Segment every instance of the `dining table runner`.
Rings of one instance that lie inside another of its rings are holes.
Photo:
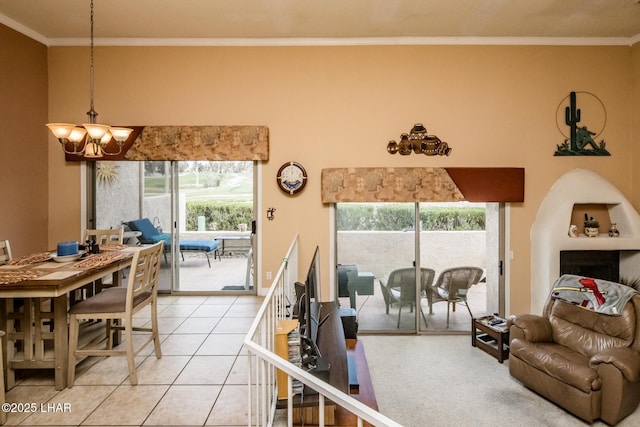
[[[14,266],[24,266],[38,263],[42,262],[47,261],[52,258],[52,252],[44,252],[42,253],[36,253],[25,256],[18,258],[13,259],[8,262],[9,265]]]
[[[19,282],[29,280],[33,280],[44,275],[48,274],[48,272],[43,270],[0,270],[0,285],[19,283]]]
[[[96,268],[104,266],[118,260],[127,258],[130,255],[124,251],[115,251],[108,251],[102,252],[98,254],[92,254],[85,257],[80,260],[72,265],[73,268],[84,269]]]

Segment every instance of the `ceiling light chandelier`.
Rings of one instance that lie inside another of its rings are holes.
[[[90,109],[87,113],[90,122],[78,126],[68,123],[51,123],[45,124],[59,141],[65,154],[83,156],[89,158],[101,158],[105,156],[115,156],[121,153],[125,142],[133,130],[129,128],[114,127],[96,123],[97,113],[94,108],[94,0],[90,1]],[[108,150],[108,145],[112,139],[116,141],[118,151]]]

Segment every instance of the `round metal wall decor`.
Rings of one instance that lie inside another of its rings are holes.
[[[290,195],[293,195],[302,191],[306,184],[307,180],[307,175],[306,171],[302,165],[296,162],[291,161],[284,164],[279,168],[276,179],[280,189]]]

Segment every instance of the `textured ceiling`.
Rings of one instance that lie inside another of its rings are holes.
[[[640,0],[132,0],[95,0],[95,38],[104,44],[167,43],[197,44],[206,40],[297,40],[315,44],[330,40],[369,38],[392,40],[399,37],[407,39],[448,38],[450,43],[466,43],[475,38],[499,38],[514,39],[555,38],[561,44],[563,39],[588,38],[597,43],[631,44],[640,40]],[[0,22],[47,44],[78,44],[89,35],[89,0],[0,0]]]

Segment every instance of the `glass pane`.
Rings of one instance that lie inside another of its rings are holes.
[[[96,209],[97,227],[107,228],[125,226],[129,221],[148,218],[154,237],[161,236],[167,241],[168,248],[161,272],[160,291],[174,290],[204,292],[228,291],[256,293],[253,289],[253,258],[251,224],[253,217],[254,162],[222,162],[196,161],[176,162],[148,161],[142,162],[124,161],[120,162],[98,162],[96,166]],[[149,243],[139,233],[125,231],[126,243],[131,245]],[[171,247],[173,226],[175,222],[178,245],[176,249]],[[172,170],[176,177],[175,191]]]
[[[337,280],[339,301],[342,308],[350,307],[356,310],[359,324],[359,331],[382,332],[415,331],[416,327],[415,308],[416,296],[414,260],[415,256],[415,203],[344,203],[336,205],[337,255]]]
[[[102,161],[96,163],[96,228],[108,228],[125,227],[124,243],[131,245],[139,245],[143,239],[140,232],[130,231],[127,223],[147,217],[158,234],[170,231],[169,226],[171,222],[171,204],[169,162]],[[166,292],[171,290],[171,270],[167,261],[162,266],[159,289]]]
[[[178,229],[181,248],[190,248],[181,252],[179,284],[181,291],[203,291],[254,292],[253,281],[253,259],[251,225],[253,218],[253,194],[254,164],[250,161],[177,161],[178,173]]]
[[[421,236],[420,261],[421,267],[432,271],[433,280],[424,284],[422,291],[422,305],[427,318],[427,325],[425,331],[438,332],[471,331],[471,315],[477,317],[486,314],[487,301],[486,284],[487,262],[490,254],[497,257],[497,252],[489,251],[489,246],[497,241],[496,235],[487,235],[485,224],[487,215],[485,204],[476,204],[465,202],[457,203],[420,203]],[[495,266],[499,265],[496,257]]]

